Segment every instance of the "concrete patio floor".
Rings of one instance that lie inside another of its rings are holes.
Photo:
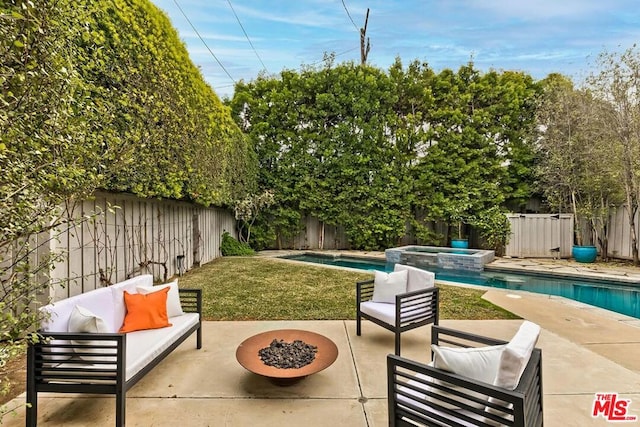
[[[203,322],[203,349],[195,350],[195,337],[189,339],[127,393],[127,426],[234,426],[378,427],[387,426],[386,391],[386,355],[393,351],[393,334],[369,322],[364,321],[362,337],[355,334],[355,321],[258,321],[254,322]],[[558,298],[522,292],[491,290],[484,297],[527,319],[540,324],[543,329],[537,346],[543,350],[544,417],[546,426],[576,426],[611,425],[601,417],[593,419],[591,415],[595,392],[618,392],[621,398],[631,399],[628,415],[640,416],[640,330],[637,320]],[[338,358],[332,366],[291,386],[281,387],[247,371],[236,362],[235,353],[237,346],[251,335],[274,329],[302,329],[317,332],[333,340],[339,348]],[[39,400],[39,426],[113,426],[115,405],[113,397],[43,394]],[[441,325],[508,340],[520,326],[521,320],[442,320]],[[403,356],[426,362],[429,358],[430,326],[403,334]],[[16,416],[2,419],[4,427],[24,426],[24,410],[20,409]]]

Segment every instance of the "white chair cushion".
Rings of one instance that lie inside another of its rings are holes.
[[[406,270],[408,273],[407,286],[406,293],[429,288],[435,286],[435,273],[411,266],[399,264],[395,264],[394,268],[394,272]]]
[[[176,281],[169,283],[161,285],[150,286],[140,285],[136,287],[138,293],[143,294],[148,294],[154,292],[156,292],[168,287],[169,291],[167,295],[167,314],[169,318],[177,316],[180,316],[184,314],[183,310],[181,306],[179,294],[178,289],[178,284],[177,279]]]
[[[410,395],[410,397],[399,394],[397,395],[398,404],[402,406],[407,405],[411,405],[420,409],[423,415],[434,414],[458,423],[463,426],[477,426],[477,423],[470,422],[456,416],[435,409],[421,402],[425,400],[438,404],[446,408],[455,410],[456,414],[469,417],[476,420],[484,421],[485,419],[477,414],[453,406],[426,395],[426,391],[435,391],[429,390],[429,386],[420,381],[410,380],[406,383],[418,389],[422,389],[425,393],[403,386],[399,386],[399,389]],[[432,383],[438,381],[433,378],[416,372],[415,376],[427,382]],[[437,392],[448,397],[455,397],[455,396],[438,390]],[[414,410],[405,406],[406,411],[413,412]],[[433,425],[438,425],[436,420],[432,420],[435,424]],[[429,365],[434,366],[431,362]]]
[[[493,385],[510,390],[514,390],[517,386],[524,371],[528,363],[539,336],[540,330],[540,326],[529,321],[524,321],[515,335],[506,346],[501,355],[497,373]],[[495,398],[490,398],[489,402],[506,407],[511,408],[512,405]],[[504,416],[501,412],[487,406],[485,410],[492,414]],[[484,421],[489,425],[502,425],[489,419]],[[509,421],[513,421],[513,416],[505,416]]]
[[[68,332],[108,333],[109,329],[102,318],[94,314],[89,310],[76,304],[69,319]],[[70,340],[73,345],[91,345],[96,346],[109,344],[108,342],[95,340]],[[105,349],[73,349],[77,352],[90,353],[113,353],[115,356],[115,351],[108,351]],[[83,360],[90,361],[109,360],[109,358],[81,355],[76,356]]]
[[[539,336],[540,330],[540,326],[529,321],[524,321],[518,331],[506,346],[501,355],[498,371],[493,384],[499,387],[505,388],[509,390],[514,390],[517,386],[524,371],[528,363]]]
[[[434,353],[433,366],[438,369],[454,373],[464,377],[489,384],[492,384],[497,372],[501,355],[506,345],[501,345],[473,348],[445,347],[433,345],[431,347]],[[439,395],[448,397],[479,409],[484,408],[488,396],[472,392],[465,388],[433,379],[433,382],[442,384],[453,390],[458,390],[467,395],[470,395],[483,401],[483,403],[478,403],[444,391],[438,391]],[[459,408],[459,406],[440,401],[434,398],[428,399],[448,408],[455,409]]]
[[[394,304],[396,295],[405,293],[407,289],[407,283],[408,273],[405,269],[404,271],[395,272],[387,274],[387,273],[379,271],[375,271],[374,288],[372,299],[372,301],[379,303],[389,303]]]
[[[502,353],[506,345],[501,345],[481,347],[462,348],[456,347],[444,347],[433,344],[431,347],[434,353],[434,367],[492,385],[496,377]]]
[[[395,304],[382,303],[378,303],[371,301],[367,301],[360,304],[360,310],[361,312],[380,320],[390,325],[395,325]]]

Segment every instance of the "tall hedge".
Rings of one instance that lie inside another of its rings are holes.
[[[436,74],[426,63],[412,62],[405,68],[399,58],[387,72],[375,67],[351,63],[335,64],[329,56],[324,66],[297,71],[285,70],[278,76],[261,76],[251,82],[237,84],[231,104],[235,118],[254,144],[260,163],[258,182],[262,189],[274,191],[277,203],[261,214],[256,223],[280,236],[289,237],[297,232],[300,216],[314,216],[324,224],[343,226],[352,248],[381,249],[398,244],[409,223],[422,243],[443,245],[456,229],[464,233],[465,225],[498,224],[503,216],[497,208],[506,201],[520,203],[531,195],[534,139],[529,137],[533,125],[538,85],[525,73],[492,71],[483,74],[469,63],[454,71],[446,69]],[[435,222],[451,225],[451,232],[435,233]],[[504,226],[491,229],[492,236],[504,236]]]
[[[187,198],[205,205],[228,203],[242,194],[247,176],[251,176],[251,156],[245,139],[212,89],[206,84],[197,68],[190,60],[186,49],[165,14],[147,0],[82,0],[82,7],[89,11],[84,22],[80,23],[82,34],[75,41],[83,53],[78,60],[81,75],[91,84],[92,96],[108,106],[103,122],[97,131],[101,136],[104,155],[104,185],[107,189],[128,191],[144,197],[157,196],[178,199]]]
[[[1,75],[3,110],[0,122],[2,132],[0,149],[14,148],[35,138],[39,140],[37,151],[29,150],[27,162],[43,162],[42,157],[57,156],[76,167],[81,165],[80,171],[63,166],[47,176],[48,185],[56,185],[70,195],[77,189],[69,188],[69,180],[82,181],[83,188],[99,187],[110,190],[130,192],[140,196],[191,200],[204,205],[225,205],[243,196],[252,183],[254,158],[244,136],[231,118],[229,109],[224,106],[193,63],[166,15],[147,0],[45,0],[35,4],[21,0],[2,2],[3,43]]]

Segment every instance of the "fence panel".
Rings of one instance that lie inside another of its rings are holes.
[[[507,214],[511,227],[511,233],[509,241],[505,249],[505,255],[520,258],[532,257],[539,258],[550,258],[555,257],[570,258],[573,241],[573,214]]]
[[[304,217],[301,221],[302,229],[297,235],[292,238],[283,238],[280,240],[281,248],[276,246],[272,249],[294,249],[298,250],[313,249],[343,249],[349,249],[348,241],[343,227],[325,224],[323,225],[316,217]]]
[[[131,276],[150,272],[157,281],[178,274],[178,255],[184,255],[184,271],[188,270],[198,263],[206,263],[220,256],[221,235],[225,229],[235,236],[235,219],[228,210],[203,207],[183,202],[141,199],[134,196],[108,193],[96,193],[94,200],[81,202],[69,210],[69,215],[78,220],[78,224],[68,229],[52,232],[46,250],[64,254],[65,258],[50,273],[53,285],[49,297],[57,300],[121,281]],[[91,220],[80,220],[91,213],[99,213]]]
[[[628,217],[628,213],[625,206],[622,206],[617,208],[612,209],[609,219],[609,255],[614,258],[627,259],[632,259],[633,257],[632,251],[631,232]],[[639,221],[640,219],[638,213],[636,213],[635,220],[636,235],[639,236],[640,226]]]

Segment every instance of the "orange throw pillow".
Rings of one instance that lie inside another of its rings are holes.
[[[168,322],[167,308],[166,303],[169,289],[168,287],[159,291],[148,294],[130,294],[124,290],[124,300],[127,312],[122,326],[119,331],[121,333],[141,330],[162,328],[173,325]]]

